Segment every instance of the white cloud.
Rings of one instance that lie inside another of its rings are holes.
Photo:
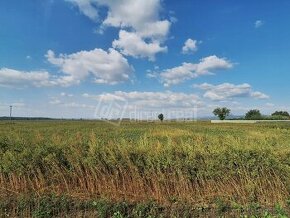
[[[211,74],[211,71],[218,70],[229,69],[233,67],[233,64],[224,58],[220,58],[214,55],[213,56],[209,56],[204,58],[200,60],[200,63],[196,64],[196,72],[198,75],[202,75]]]
[[[120,28],[132,28],[143,36],[154,35],[162,35],[166,34],[170,25],[170,22],[166,20],[160,21],[159,18],[159,12],[161,9],[161,0],[146,0],[148,1],[140,0],[79,0],[66,0],[78,6],[78,7],[81,12],[93,20],[95,20],[98,16],[98,10],[100,7],[104,7],[108,9],[107,14],[105,18],[102,22],[102,25],[106,26],[110,26]]]
[[[137,92],[139,91],[129,92],[118,91],[111,93],[105,93],[98,95],[91,95],[84,92],[83,97],[87,98],[91,98],[96,100],[109,101],[119,101],[128,102],[130,108],[145,109],[143,110],[149,109],[160,108],[167,109],[168,107],[173,108],[191,108],[201,104],[198,96],[194,94],[190,94],[173,92],[169,91],[161,92]]]
[[[171,24],[170,20],[161,20],[159,14],[161,7],[161,0],[121,0],[117,1],[113,0],[68,0],[79,7],[79,10],[93,20],[95,20],[98,15],[98,10],[100,7],[107,8],[107,13],[98,30],[101,34],[106,26],[110,26],[120,28],[119,39],[113,42],[114,47],[121,50],[123,54],[135,57],[147,58],[150,60],[154,60],[155,55],[160,52],[165,52],[168,48],[161,46],[168,34]],[[138,44],[129,43],[131,38]]]
[[[75,101],[71,102],[65,100],[67,99],[62,98],[62,99],[57,98],[59,97],[51,97],[51,100],[49,102],[50,105],[54,105],[59,107],[59,108],[63,107],[68,108],[83,108],[94,109],[95,107],[94,105],[84,104],[86,103],[73,102]],[[64,97],[62,96],[67,96],[67,94],[63,95],[60,96]]]
[[[214,74],[213,71],[219,70],[223,70],[229,69],[233,67],[233,64],[229,61],[224,58],[220,58],[214,55],[212,56],[206,57],[201,59],[199,63],[195,64],[191,63],[184,63],[180,66],[164,70],[159,74],[161,82],[165,85],[163,86],[168,86],[178,84],[186,80],[192,79],[204,75],[210,75]],[[150,76],[154,75],[151,72]]]
[[[139,57],[145,58],[146,57],[151,61],[155,60],[155,54],[161,52],[165,52],[167,51],[167,47],[161,47],[159,42],[155,41],[147,43],[138,35],[136,33],[124,31],[125,30],[121,30],[119,33],[119,39],[113,41],[113,47],[120,50],[122,54],[132,56],[136,58]]]
[[[263,26],[264,25],[264,21],[260,20],[256,20],[258,21],[255,21],[255,28],[259,28]]]
[[[69,108],[82,108],[95,109],[95,106],[93,105],[84,104],[75,102],[71,102],[67,103],[64,103],[63,106]]]
[[[218,85],[214,85],[206,83],[202,83],[204,84],[196,85],[193,87],[199,88],[205,91],[203,97],[207,98],[211,100],[218,101],[229,100],[233,98],[240,97],[252,97],[258,99],[266,99],[270,97],[265,94],[260,92],[253,91],[251,86],[250,85],[246,83],[238,85],[231,84],[229,83],[225,83]]]
[[[1,68],[0,71],[0,86],[9,87],[22,88],[30,86],[39,87],[56,85],[56,81],[48,72],[44,71],[20,71],[13,69],[5,68]]]
[[[137,28],[137,34],[142,37],[145,38],[151,38],[160,41],[162,41],[168,34],[171,24],[168,20],[164,20],[160,21],[156,21],[151,23],[144,24],[144,26],[138,30]]]
[[[195,78],[198,75],[195,73],[196,67],[196,65],[191,63],[184,63],[180,66],[169,69],[167,69],[160,73],[161,81],[166,87],[171,85],[175,85],[180,83],[186,80]]]
[[[182,118],[186,117],[193,118],[197,109],[201,109],[203,105],[198,96],[194,94],[190,94],[179,92],[171,92],[167,91],[163,92],[144,92],[134,91],[130,92],[118,91],[113,92],[107,92],[95,95],[86,93],[82,94],[83,98],[79,98],[71,102],[64,98],[60,98],[60,96],[52,97],[48,105],[47,106],[49,114],[54,113],[53,117],[79,117],[102,118],[113,118],[128,117],[134,119],[157,119],[157,115],[160,113],[164,113],[166,119]],[[52,110],[56,112],[51,112]]]
[[[253,92],[251,93],[251,97],[253,97],[259,99],[268,99],[269,97],[269,96],[261,92],[259,92],[255,91],[257,92]]]
[[[73,94],[69,94],[64,92],[61,92],[60,95],[62,97],[73,97],[74,95]]]
[[[107,18],[104,20],[104,24],[117,27],[132,27],[138,31],[144,28],[144,25],[153,22],[159,18],[160,0],[150,0],[146,1],[142,0],[122,0],[118,1],[110,0],[109,1],[105,0],[101,0],[100,2],[105,5],[109,7]]]
[[[182,53],[185,54],[192,53],[196,52],[198,48],[197,45],[198,44],[197,40],[194,40],[189,38],[189,39],[186,40],[184,46],[182,48]]]
[[[158,74],[155,72],[153,72],[149,70],[148,72],[147,70],[147,75],[146,73],[147,78],[158,78],[159,74]]]
[[[78,7],[81,12],[92,20],[95,21],[97,21],[99,16],[98,17],[98,12],[95,6],[94,5],[93,1],[85,0],[65,0],[72,3]]]
[[[92,75],[95,83],[114,84],[129,80],[134,71],[133,67],[129,65],[127,59],[123,57],[121,53],[113,49],[109,49],[108,52],[101,49],[96,49],[89,51],[82,51],[68,55],[66,54],[60,54],[57,58],[53,51],[49,50],[45,56],[50,63],[58,67],[63,74],[53,75],[48,72],[43,70],[35,71],[22,71],[6,68],[0,68],[0,86],[19,88],[23,88],[31,86],[38,87],[61,86],[68,86],[79,83]]]
[[[59,78],[58,83],[59,83],[65,86],[76,84],[83,80],[90,75],[93,75],[96,83],[114,84],[128,80],[133,71],[133,69],[128,63],[127,59],[122,56],[119,52],[113,49],[109,49],[108,52],[101,49],[96,49],[89,51],[82,51],[75,53],[67,55],[68,54],[60,54],[57,58],[53,51],[49,50],[46,55],[47,60],[54,65],[58,66],[63,73],[68,75]]]

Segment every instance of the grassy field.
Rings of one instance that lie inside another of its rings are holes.
[[[180,217],[206,216],[247,217],[251,216],[262,217],[288,217],[290,209],[290,125],[286,123],[250,124],[211,124],[207,122],[190,122],[138,123],[122,122],[119,127],[100,121],[19,121],[12,123],[3,120],[0,125],[0,217],[51,217],[55,216],[64,217]]]

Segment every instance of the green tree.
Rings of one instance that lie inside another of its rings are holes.
[[[262,119],[262,115],[259,110],[255,109],[251,110],[250,110],[246,113],[245,118],[247,120],[258,120]]]
[[[272,113],[272,116],[281,116],[290,117],[289,113],[286,111],[274,111],[276,112]]]
[[[228,115],[229,117],[230,111],[231,110],[225,107],[221,108],[218,108],[214,109],[213,113],[214,115],[219,117],[220,120],[225,120],[225,119]]]
[[[274,111],[276,112],[272,113],[270,119],[275,120],[289,120],[290,118],[290,116],[288,112],[286,111]]]
[[[162,113],[158,115],[158,118],[162,123],[164,119],[164,115]]]

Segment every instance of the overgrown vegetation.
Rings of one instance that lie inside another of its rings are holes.
[[[290,118],[289,113],[285,111],[277,111],[271,114],[271,116],[262,115],[260,111],[256,109],[252,110],[251,110],[246,113],[245,118],[247,120],[289,120]]]
[[[41,217],[50,217],[55,215],[80,216],[85,213],[105,217],[153,217],[160,216],[167,217],[192,216],[197,213],[211,216],[220,214],[253,215],[269,217],[273,216],[288,217],[290,200],[290,124],[259,124],[255,125],[235,124],[225,124],[215,125],[204,122],[182,122],[134,123],[125,122],[119,127],[102,122],[84,121],[65,121],[19,122],[0,122],[0,207],[2,214]]]
[[[290,120],[290,116],[288,112],[286,111],[276,111],[270,115],[262,115],[259,109],[250,109],[245,115],[240,117],[230,118],[230,120],[275,120]],[[225,107],[221,108],[218,108],[214,109],[213,114],[219,118],[221,120],[225,120],[230,114],[230,112],[231,110]]]

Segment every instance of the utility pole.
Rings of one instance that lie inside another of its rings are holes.
[[[12,120],[12,111],[13,107],[14,106],[10,105],[10,120]]]

